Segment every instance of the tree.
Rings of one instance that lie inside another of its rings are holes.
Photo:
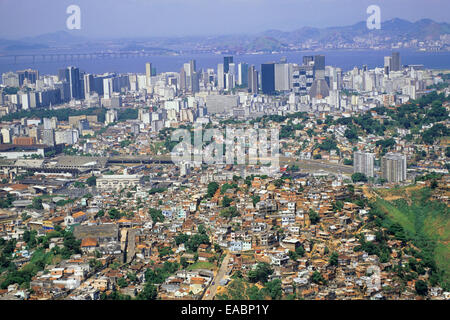
[[[150,283],[146,283],[143,290],[137,295],[137,299],[140,300],[155,300],[157,296],[157,289],[154,285]]]
[[[128,283],[124,277],[121,277],[117,279],[117,284],[120,288],[124,288],[128,286]]]
[[[309,219],[311,224],[318,224],[316,223],[320,220],[319,216],[314,210],[310,209],[309,212]]]
[[[322,285],[326,283],[325,279],[323,277],[320,272],[316,271],[314,271],[314,272],[311,279],[312,281],[313,282],[317,284],[322,284]]]
[[[149,213],[151,217],[153,222],[155,223],[159,222],[163,222],[165,218],[164,217],[161,210],[153,209],[155,208],[150,208],[149,211]]]
[[[255,269],[248,272],[248,278],[250,282],[254,283],[259,282],[266,283],[268,279],[268,278],[273,272],[273,270],[268,263],[258,263]]]
[[[37,210],[39,210],[43,209],[42,200],[40,197],[35,197],[34,199],[33,197],[32,203],[32,207]]]
[[[159,257],[161,257],[161,258],[165,256],[169,255],[173,253],[171,248],[166,246],[159,249]]]
[[[115,220],[120,219],[122,215],[120,211],[118,209],[114,208],[113,208],[111,209],[110,209],[108,213],[110,217],[110,218]]]
[[[282,294],[281,280],[277,279],[266,283],[266,285],[264,289],[263,290],[270,296],[272,300],[276,300],[281,298]]]
[[[232,199],[226,196],[224,196],[222,202],[222,207],[226,208],[230,206],[233,201]]]
[[[355,172],[357,173],[352,174],[352,180],[354,183],[359,182],[367,182],[368,180],[365,174],[363,173]]]
[[[219,184],[216,182],[211,182],[208,184],[207,191],[207,197],[209,198],[213,197],[216,192],[219,188]]]
[[[305,250],[303,246],[302,245],[298,246],[295,250],[295,252],[299,257],[303,257],[305,253]]]
[[[415,282],[415,289],[417,293],[418,294],[422,296],[426,296],[428,293],[428,287],[426,283],[422,280],[419,280]]]
[[[188,263],[186,258],[185,257],[181,257],[180,259],[180,263],[183,268],[187,268],[189,265],[189,263]]]
[[[338,254],[337,252],[333,252],[330,257],[329,262],[330,265],[334,266],[338,266]]]

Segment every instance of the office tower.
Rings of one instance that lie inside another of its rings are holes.
[[[191,71],[192,73],[197,71],[196,68],[196,60],[190,60],[189,62]]]
[[[382,177],[389,182],[393,182],[395,183],[400,182],[406,180],[407,165],[406,160],[406,156],[398,153],[387,153],[382,159],[381,163]]]
[[[392,55],[391,66],[391,70],[394,71],[399,71],[401,70],[401,66],[400,53],[398,52],[393,52]]]
[[[12,72],[2,73],[2,81],[3,85],[13,87],[18,87],[20,86],[19,81],[19,77],[17,73]]]
[[[194,84],[194,81],[198,81],[198,77],[193,74],[196,72],[196,62],[194,59],[183,65],[185,81],[185,90],[191,92],[193,92],[194,87],[198,86],[196,85],[198,84]],[[196,79],[193,78],[196,77]]]
[[[148,62],[146,64],[146,86],[150,86],[151,84],[152,68],[152,64]]]
[[[315,55],[314,58],[314,81],[311,86],[309,93],[310,97],[313,98],[322,99],[329,96],[329,88],[328,84],[325,79],[325,55]]]
[[[225,76],[225,87],[227,91],[228,91],[232,90],[235,86],[235,78],[233,73],[227,73]]]
[[[312,62],[314,62],[314,57],[312,56],[303,56],[303,64],[304,66],[308,66],[311,65]]]
[[[58,81],[64,82],[64,81],[68,82],[69,80],[68,69],[66,68],[62,69],[59,69],[58,72]]]
[[[186,78],[186,72],[184,67],[182,67],[180,71],[180,85],[179,87],[181,91],[185,91],[187,89]]]
[[[249,92],[253,94],[257,94],[258,92],[258,73],[254,65],[252,65],[248,70],[248,80]]]
[[[384,72],[386,75],[390,75],[389,74],[392,69],[392,57],[388,56],[385,56],[384,59]]]
[[[191,78],[192,88],[192,93],[196,93],[200,91],[200,73],[194,71]]]
[[[225,75],[224,68],[224,64],[218,64],[217,71],[217,86],[219,90],[220,90],[224,89]]]
[[[373,177],[374,175],[374,154],[372,153],[368,153],[359,151],[355,151],[357,152],[354,152],[354,160],[353,158],[354,166],[354,173],[362,173],[367,177]]]
[[[103,81],[103,90],[104,98],[106,99],[110,99],[113,91],[113,79],[111,78],[104,78]]]
[[[225,57],[224,58],[224,73],[228,73],[229,71],[229,64],[232,63],[233,63],[233,56],[227,56]]]
[[[85,74],[83,77],[84,81],[83,84],[84,88],[84,92],[86,96],[90,94],[90,93],[94,91],[94,79],[93,75],[89,74]]]
[[[228,74],[229,73],[235,75],[236,75],[236,65],[234,63],[230,63],[229,66]]]
[[[276,64],[275,65],[275,90],[278,91],[286,91],[290,90],[290,75],[289,64],[285,63],[278,63]]]
[[[239,63],[238,66],[238,73],[237,82],[239,86],[249,87],[248,86],[248,64],[244,63]]]
[[[25,80],[28,82],[26,83],[35,84],[36,82],[39,78],[39,74],[37,70],[27,69],[26,70],[18,71],[17,72],[18,78],[19,76],[19,86],[21,86],[23,85]]]
[[[265,63],[261,65],[261,82],[262,92],[265,94],[274,94],[275,92],[275,63],[271,62],[273,63]]]
[[[314,57],[314,78],[317,79],[325,79],[325,56],[323,55],[317,55],[315,56]]]
[[[80,77],[80,73],[78,68],[71,66],[67,68],[68,72],[68,76],[69,78],[68,80],[70,88],[70,98],[73,99],[81,99],[82,97],[82,91]]]

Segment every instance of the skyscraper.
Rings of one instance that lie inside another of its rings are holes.
[[[372,153],[368,153],[359,151],[355,151],[357,152],[354,152],[354,160],[353,158],[354,166],[354,173],[362,173],[368,177],[373,177],[374,175],[374,154]]]
[[[254,65],[252,65],[248,70],[248,82],[249,92],[253,94],[257,94],[258,92],[258,73]]]
[[[239,63],[238,66],[238,73],[237,82],[239,86],[249,87],[248,86],[248,64],[244,63]]]
[[[401,66],[400,53],[398,52],[393,52],[392,55],[392,61],[391,70],[394,71],[399,71],[401,70]]]
[[[265,63],[261,65],[261,82],[262,92],[265,94],[274,94],[275,92],[275,63],[271,62],[272,63]]]
[[[103,81],[103,90],[104,98],[106,99],[110,99],[113,91],[113,83],[112,78],[104,78]]]
[[[392,57],[390,56],[385,56],[384,59],[384,72],[386,75],[390,75],[389,74],[392,69]]]
[[[387,153],[382,159],[381,163],[382,177],[389,182],[393,182],[395,183],[400,182],[406,180],[407,165],[406,160],[406,156],[402,154],[396,153]]]
[[[233,56],[227,56],[225,57],[224,58],[224,73],[228,73],[229,71],[229,64],[232,63],[233,63]]]
[[[81,99],[82,97],[82,90],[81,86],[80,73],[78,68],[70,66],[71,67],[67,67],[69,80],[68,80],[70,88],[70,98],[73,99]]]
[[[94,91],[94,78],[92,74],[85,74],[83,77],[84,81],[83,86],[84,84],[84,92],[86,96],[92,92]]]
[[[314,61],[314,57],[312,56],[303,56],[303,65],[305,66],[307,66],[312,65],[310,64]]]
[[[152,64],[148,62],[146,64],[146,85],[149,86],[150,86],[151,82],[152,70]]]
[[[19,86],[22,86],[25,80],[29,83],[35,84],[37,82],[35,81],[39,79],[39,73],[37,70],[28,69],[21,71],[17,71],[17,72],[19,79]]]
[[[218,84],[217,85],[219,90],[225,89],[224,88],[225,77],[224,74],[224,64],[218,64],[217,71],[217,80]]]
[[[314,57],[314,78],[317,79],[325,79],[325,56],[323,55],[317,55],[315,56]]]
[[[288,91],[290,88],[290,75],[289,64],[285,63],[278,63],[276,64],[275,65],[275,90],[278,91]]]

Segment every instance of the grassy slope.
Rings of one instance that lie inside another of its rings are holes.
[[[418,189],[415,187],[407,187],[391,192],[378,193],[384,195],[402,194],[403,196],[397,200],[389,201],[379,198],[376,201],[377,206],[389,215],[392,220],[399,223],[412,237],[421,232],[428,238],[436,240],[436,248],[434,253],[435,261],[439,268],[445,271],[446,279],[450,279],[450,221],[449,216],[450,210],[445,204],[434,201],[429,201],[430,192],[429,189]]]

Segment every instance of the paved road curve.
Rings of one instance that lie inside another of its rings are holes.
[[[213,281],[215,285],[211,285],[209,289],[209,294],[207,293],[203,296],[202,300],[213,300],[214,297],[217,291],[218,286],[220,285],[220,281],[222,280],[226,273],[228,269],[228,265],[230,257],[230,255],[227,251],[227,253],[223,260],[220,268],[216,275],[216,276]]]

